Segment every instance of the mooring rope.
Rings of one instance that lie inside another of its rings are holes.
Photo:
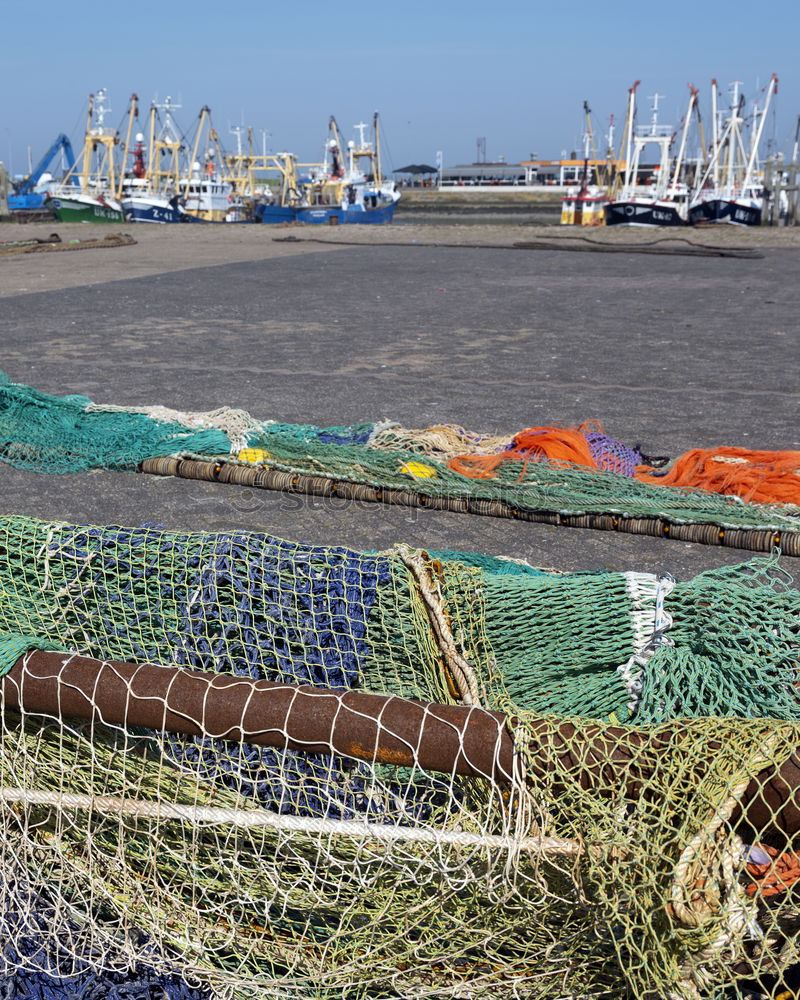
[[[123,246],[136,245],[137,241],[129,234],[113,233],[103,237],[81,240],[62,241],[58,234],[53,234],[47,239],[35,239],[24,241],[11,241],[4,243],[0,243],[0,256],[8,256],[32,253],[111,248]]]
[[[646,243],[605,243],[582,237],[561,237],[554,240],[519,241],[509,244],[481,243],[455,243],[404,241],[383,241],[376,243],[355,240],[327,239],[316,237],[299,237],[292,235],[283,237],[274,237],[272,242],[293,243],[315,243],[328,245],[367,246],[373,249],[379,247],[423,247],[457,249],[516,250],[537,250],[612,253],[638,253],[647,254],[722,257],[730,257],[746,259],[760,259],[765,256],[761,251],[749,248],[737,247],[727,248],[695,243],[683,237],[666,237]],[[683,242],[687,247],[665,246],[656,245],[664,242]]]

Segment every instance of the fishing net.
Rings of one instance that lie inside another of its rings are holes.
[[[243,685],[258,679],[309,684],[336,701],[335,717],[373,725],[358,747],[299,748],[219,738],[213,715],[199,719],[199,736],[90,720],[5,705],[0,773],[5,969],[18,977],[46,974],[78,983],[88,970],[123,986],[136,971],[155,987],[239,997],[595,997],[722,998],[751,989],[773,998],[795,986],[800,863],[791,850],[799,831],[798,591],[773,558],[676,582],[666,575],[537,572],[520,564],[398,547],[375,554],[292,543],[257,533],[176,533],[155,526],[102,528],[8,517],[0,519],[0,629],[4,670],[40,635],[71,653],[49,654],[66,699],[72,653],[233,676]],[[467,706],[459,753],[448,766],[426,764],[426,734],[446,706]],[[469,774],[471,720],[486,710],[505,713],[498,732],[513,750],[509,762],[491,748]],[[418,736],[411,740],[390,712],[397,703],[423,715]],[[392,696],[379,712],[347,700],[364,692]],[[380,751],[394,737],[404,753]],[[102,701],[103,688],[88,689],[91,702]],[[275,732],[289,739],[290,717]]]
[[[134,468],[145,458],[173,454],[188,448],[203,452],[226,452],[229,448],[229,440],[225,434],[213,427],[191,430],[180,424],[154,420],[142,413],[95,412],[86,409],[92,405],[90,398],[78,395],[55,397],[26,386],[10,383],[0,371],[0,459],[16,467],[43,472],[61,473],[80,472],[95,468],[125,469]]]
[[[728,529],[755,529],[785,535],[795,547],[800,526],[800,453],[752,453],[759,461],[746,459],[741,449],[719,449],[720,455],[704,452],[665,471],[639,465],[641,453],[604,434],[597,423],[582,424],[583,430],[532,428],[509,439],[471,433],[452,424],[411,431],[389,422],[324,427],[257,420],[244,411],[225,408],[205,413],[189,413],[159,406],[127,407],[97,404],[82,396],[54,397],[0,377],[0,459],[18,468],[50,473],[78,472],[93,468],[137,470],[146,461],[172,455],[218,458],[230,466],[255,467],[314,478],[319,483],[347,482],[416,497],[421,504],[432,498],[447,499],[454,508],[510,516],[503,504],[523,512],[544,512],[552,516],[606,515],[613,519],[661,518],[675,525],[708,525]],[[701,489],[687,488],[699,468]],[[202,475],[212,480],[217,475],[212,464]],[[644,467],[646,482],[632,476]]]

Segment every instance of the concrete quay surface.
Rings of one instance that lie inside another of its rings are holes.
[[[721,444],[799,449],[797,292],[800,234],[792,230],[688,231],[679,237],[703,244],[758,247],[761,259],[516,250],[514,241],[580,239],[637,245],[667,239],[678,249],[674,233],[641,230],[577,232],[521,226],[393,226],[388,227],[128,226],[138,244],[106,250],[28,254],[0,259],[0,365],[13,379],[56,394],[83,393],[103,403],[164,405],[192,410],[239,406],[262,418],[324,424],[390,418],[414,428],[449,421],[477,430],[506,434],[534,424],[568,425],[598,417],[610,435],[662,455]],[[667,570],[679,577],[753,557],[751,553],[646,537],[518,523],[459,514],[303,498],[214,484],[110,472],[50,477],[4,467],[0,512],[93,523],[157,523],[179,529],[255,529],[302,541],[380,550],[400,540],[430,548],[457,548],[507,555],[562,569]],[[105,235],[115,228],[51,224],[0,227],[0,241],[59,233],[63,240]],[[798,571],[800,560],[786,560],[787,569]]]

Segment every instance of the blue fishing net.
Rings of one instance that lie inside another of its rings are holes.
[[[190,985],[177,969],[171,972],[159,972],[145,961],[137,961],[132,967],[118,971],[98,970],[100,954],[73,920],[56,936],[52,932],[55,915],[54,908],[44,895],[13,883],[3,885],[3,906],[0,910],[0,1000],[212,1000],[214,993],[206,986]],[[148,948],[146,938],[142,935],[140,952],[146,956]],[[58,924],[63,927],[63,915]]]
[[[32,632],[51,635],[66,646],[101,658],[158,663],[332,689],[359,688],[369,648],[368,621],[378,590],[393,580],[387,557],[288,542],[260,533],[178,533],[150,524],[135,528],[56,525],[35,529],[36,538],[6,566],[6,602],[0,606],[0,632],[23,619]],[[274,811],[304,816],[406,820],[425,812],[442,797],[435,782],[402,796],[376,792],[369,784],[371,770],[361,763],[323,754],[308,754],[208,738],[203,739],[163,734],[162,747],[176,764],[254,799]],[[64,595],[54,616],[52,591]],[[24,525],[32,522],[11,518],[7,525]],[[17,545],[9,539],[5,548],[11,554]]]

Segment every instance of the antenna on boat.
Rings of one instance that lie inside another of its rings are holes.
[[[108,94],[105,88],[100,88],[97,92],[94,111],[96,124],[93,130],[94,134],[101,135],[104,133],[104,120],[106,114],[112,114],[112,108],[106,107],[104,103],[108,96]]]
[[[664,97],[666,95],[660,94],[656,91],[649,99],[652,100],[650,126],[649,135],[654,137],[658,136],[658,117],[659,99]]]
[[[156,109],[164,111],[163,123],[158,135],[159,141],[170,141],[175,142],[179,141],[179,131],[175,122],[172,116],[172,111],[181,109],[182,105],[173,103],[171,97],[167,95],[163,104],[159,104],[155,100],[153,105]]]
[[[242,136],[247,131],[243,125],[237,125],[235,126],[229,127],[229,132],[236,136],[237,156],[242,157]]]
[[[365,131],[368,127],[368,123],[361,122],[353,126],[354,130],[358,130],[359,138],[358,150],[362,151],[367,148],[367,144],[365,140]]]

